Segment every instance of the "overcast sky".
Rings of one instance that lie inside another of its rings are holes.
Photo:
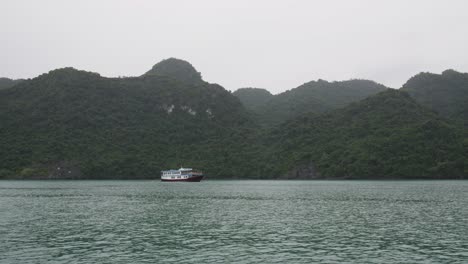
[[[68,66],[99,73],[104,76],[139,76],[162,59],[174,57],[189,61],[199,70],[206,81],[218,83],[231,90],[243,87],[261,87],[276,93],[296,87],[305,82],[321,78],[329,81],[356,78],[371,79],[391,87],[398,88],[410,77],[421,71],[440,72],[448,68],[468,73],[468,0],[446,0],[442,1],[422,0],[338,0],[334,1],[294,0],[275,1],[271,0],[185,0],[158,1],[130,0],[0,0],[0,76],[15,78],[30,78],[53,69]]]

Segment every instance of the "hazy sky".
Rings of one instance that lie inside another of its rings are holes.
[[[218,83],[231,91],[241,87],[263,87],[275,93],[296,87],[305,82],[318,79],[339,80],[354,78],[372,79],[388,86],[397,88],[413,75],[422,71],[440,72],[448,68],[468,73],[468,0],[445,0],[441,1],[423,0],[322,0],[286,0],[282,1],[266,0],[173,0],[169,1],[119,0],[0,0],[0,76],[15,78],[30,78],[53,69],[68,66],[99,73],[104,76],[131,76],[140,75],[162,59],[173,57],[184,59],[192,63],[207,81]]]

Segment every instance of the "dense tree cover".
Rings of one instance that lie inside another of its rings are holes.
[[[158,63],[153,66],[152,69],[145,73],[143,76],[165,76],[170,77],[177,80],[181,82],[192,84],[202,84],[204,83],[202,79],[201,73],[197,71],[189,62],[182,60],[174,58],[169,58]]]
[[[319,80],[306,83],[298,87],[276,95],[262,106],[257,108],[256,111],[260,118],[260,122],[267,125],[276,125],[288,120],[309,112],[320,113],[346,106],[350,103],[358,101],[371,95],[383,91],[386,87],[372,81],[364,80],[352,80],[337,82],[328,82],[323,80]]]
[[[232,94],[238,98],[244,106],[245,107],[249,110],[254,111],[256,110],[270,100],[273,96],[270,92],[265,89],[257,88],[241,88],[232,93]]]
[[[420,105],[403,92],[388,90],[358,102],[350,103],[384,88],[374,83],[356,80],[340,83],[315,82],[308,87],[289,92],[303,95],[289,101],[303,103],[303,110],[280,116],[287,121],[269,129],[262,128],[237,97],[218,85],[206,83],[189,63],[175,59],[169,59],[156,65],[150,72],[139,77],[125,78],[103,78],[99,74],[67,68],[55,70],[0,91],[0,178],[64,178],[81,179],[158,178],[160,170],[182,166],[202,168],[210,178],[234,178],[323,177],[410,177],[454,178],[467,176],[468,138],[464,129]],[[320,102],[319,112],[307,102]],[[275,95],[264,106],[275,100]]]
[[[15,80],[7,78],[0,78],[0,90],[10,88],[19,83],[25,80],[22,79],[17,79]]]
[[[271,165],[272,175],[283,175],[300,164],[313,166],[317,171],[314,175],[301,175],[305,177],[382,178],[462,178],[468,176],[466,169],[468,165],[467,141],[463,139],[466,134],[463,130],[418,104],[407,93],[396,90],[388,90],[341,109],[320,116],[308,115],[292,120],[273,130],[266,139],[264,144],[271,147],[269,160]]]
[[[146,75],[138,78],[103,78],[97,74],[66,68],[53,71],[23,83],[13,89],[1,90],[0,97],[0,168],[2,176],[12,174],[27,177],[36,174],[46,175],[64,165],[74,175],[72,168],[80,168],[80,177],[105,178],[159,177],[159,170],[185,165],[202,168],[217,176],[244,176],[250,156],[243,148],[249,147],[245,142],[253,135],[251,131],[254,127],[245,110],[237,99],[220,86],[206,83],[191,85],[167,77]]]
[[[401,89],[408,92],[415,100],[439,113],[443,116],[450,118],[457,119],[465,123],[465,126],[468,126],[468,73],[460,73],[453,70],[446,70],[441,74],[425,73],[421,73],[413,77],[405,83]]]

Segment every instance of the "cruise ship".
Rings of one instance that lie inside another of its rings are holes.
[[[177,170],[170,170],[162,171],[161,174],[161,181],[188,182],[199,182],[203,179],[204,175],[201,171],[190,168],[181,168]]]

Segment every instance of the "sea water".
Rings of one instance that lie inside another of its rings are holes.
[[[0,263],[252,263],[343,263],[468,263],[468,181],[207,181],[197,183],[165,183],[157,181],[0,181]]]

